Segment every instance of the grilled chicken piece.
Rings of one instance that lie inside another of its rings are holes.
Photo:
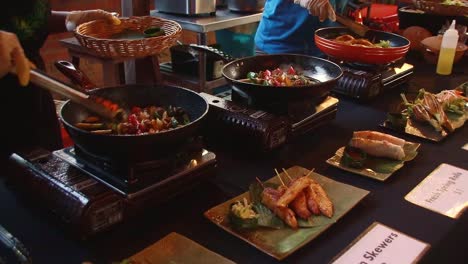
[[[332,217],[334,213],[334,209],[332,201],[330,199],[320,184],[313,180],[312,181],[311,186],[317,195],[317,200],[319,209],[322,214],[330,218]]]
[[[442,131],[442,128],[438,121],[431,117],[431,116],[424,106],[420,104],[417,104],[412,106],[413,117],[418,121],[427,122],[432,126],[434,127],[436,131]]]
[[[451,132],[454,131],[454,128],[448,119],[448,118],[444,111],[442,106],[438,101],[435,95],[431,93],[427,92],[424,92],[423,98],[421,102],[426,109],[431,115],[435,117],[438,122],[438,123]]]
[[[307,219],[312,215],[312,213],[308,208],[306,196],[304,190],[303,192],[299,192],[295,199],[289,204],[289,206],[300,218]],[[283,185],[278,188],[278,189],[282,194],[286,193],[287,187]],[[289,183],[289,186],[291,186],[293,182],[297,180],[296,178]]]
[[[387,157],[392,159],[403,160],[405,155],[404,151],[402,147],[385,141],[374,140],[359,138],[352,138],[349,143],[349,146],[354,147],[360,149],[368,154],[378,157]]]
[[[287,207],[298,195],[300,193],[308,186],[309,186],[312,180],[308,177],[304,176],[296,179],[292,182],[285,192],[279,199],[276,204],[277,206],[282,207]]]
[[[308,209],[306,196],[304,192],[305,191],[301,191],[297,196],[290,204],[290,206],[292,209],[297,215],[298,216],[303,219],[308,219],[312,214],[310,210]]]
[[[393,144],[403,147],[406,141],[400,138],[394,136],[379,132],[375,131],[357,131],[353,132],[353,138],[359,138],[375,140],[384,141],[384,140]]]
[[[313,214],[318,215],[320,214],[320,210],[318,205],[317,196],[317,195],[314,189],[310,184],[308,187],[304,189],[304,192],[306,196],[308,209],[313,213]]]
[[[262,193],[262,200],[261,202],[265,205],[271,210],[281,219],[289,226],[294,229],[298,229],[298,225],[297,220],[293,211],[287,207],[279,207],[276,205],[279,198],[281,197],[282,193],[279,191],[272,188],[265,188]]]

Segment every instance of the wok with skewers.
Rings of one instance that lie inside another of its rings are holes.
[[[66,129],[76,146],[92,155],[110,159],[121,159],[127,162],[131,160],[144,160],[153,155],[167,153],[185,145],[187,140],[195,135],[208,111],[208,104],[202,96],[195,92],[179,87],[159,85],[128,85],[91,89],[94,88],[84,74],[70,63],[62,63],[57,65],[66,76],[72,79],[75,83],[79,83],[90,90],[85,91],[90,95],[106,99],[112,102],[117,103],[125,109],[134,107],[159,106],[165,109],[172,107],[182,108],[188,116],[186,124],[155,133],[125,134],[97,134],[76,126],[94,114],[78,104],[68,101],[63,106],[60,111],[60,117]]]

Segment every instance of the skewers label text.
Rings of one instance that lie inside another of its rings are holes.
[[[336,264],[347,263],[365,264],[376,263],[380,264],[387,263],[414,263],[422,254],[429,245],[381,224],[379,223],[374,223],[371,227],[366,230],[364,234],[354,241],[347,251],[345,252],[332,263]]]

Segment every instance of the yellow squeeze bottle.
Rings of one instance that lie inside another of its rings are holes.
[[[458,32],[455,28],[455,20],[453,20],[448,30],[443,34],[441,46],[439,54],[436,72],[441,75],[450,75],[452,71],[453,64],[457,45],[458,39]]]

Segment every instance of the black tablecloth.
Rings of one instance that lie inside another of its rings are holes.
[[[154,243],[171,232],[177,232],[238,263],[277,263],[275,259],[263,253],[241,240],[222,230],[204,218],[203,212],[210,208],[246,191],[250,183],[257,177],[264,180],[274,176],[273,168],[286,168],[296,165],[314,169],[319,173],[335,180],[368,190],[370,194],[352,210],[325,232],[283,261],[287,263],[327,263],[375,221],[379,222],[430,244],[432,248],[421,261],[438,263],[442,260],[447,263],[462,262],[468,258],[466,250],[468,218],[466,214],[458,219],[452,219],[417,206],[404,200],[404,196],[410,191],[442,162],[468,169],[468,152],[460,148],[468,142],[468,126],[466,125],[440,143],[435,143],[399,134],[404,139],[422,143],[418,156],[384,182],[380,182],[339,170],[324,163],[340,147],[345,145],[355,130],[374,130],[385,131],[377,126],[386,118],[386,111],[400,102],[399,94],[403,92],[414,96],[420,88],[435,92],[445,89],[451,89],[468,80],[468,68],[466,63],[457,65],[452,76],[436,76],[434,66],[426,65],[417,57],[408,57],[409,62],[415,65],[415,75],[409,83],[392,90],[367,103],[360,103],[349,99],[341,98],[335,120],[311,133],[301,137],[271,153],[262,154],[212,147],[218,158],[217,173],[209,183],[203,184],[155,208],[148,208],[146,213],[136,219],[117,226],[111,230],[83,242],[69,234],[59,220],[34,203],[23,199],[1,179],[0,184],[0,224],[22,241],[29,250],[35,263],[79,263],[86,260],[101,264],[121,260]]]

